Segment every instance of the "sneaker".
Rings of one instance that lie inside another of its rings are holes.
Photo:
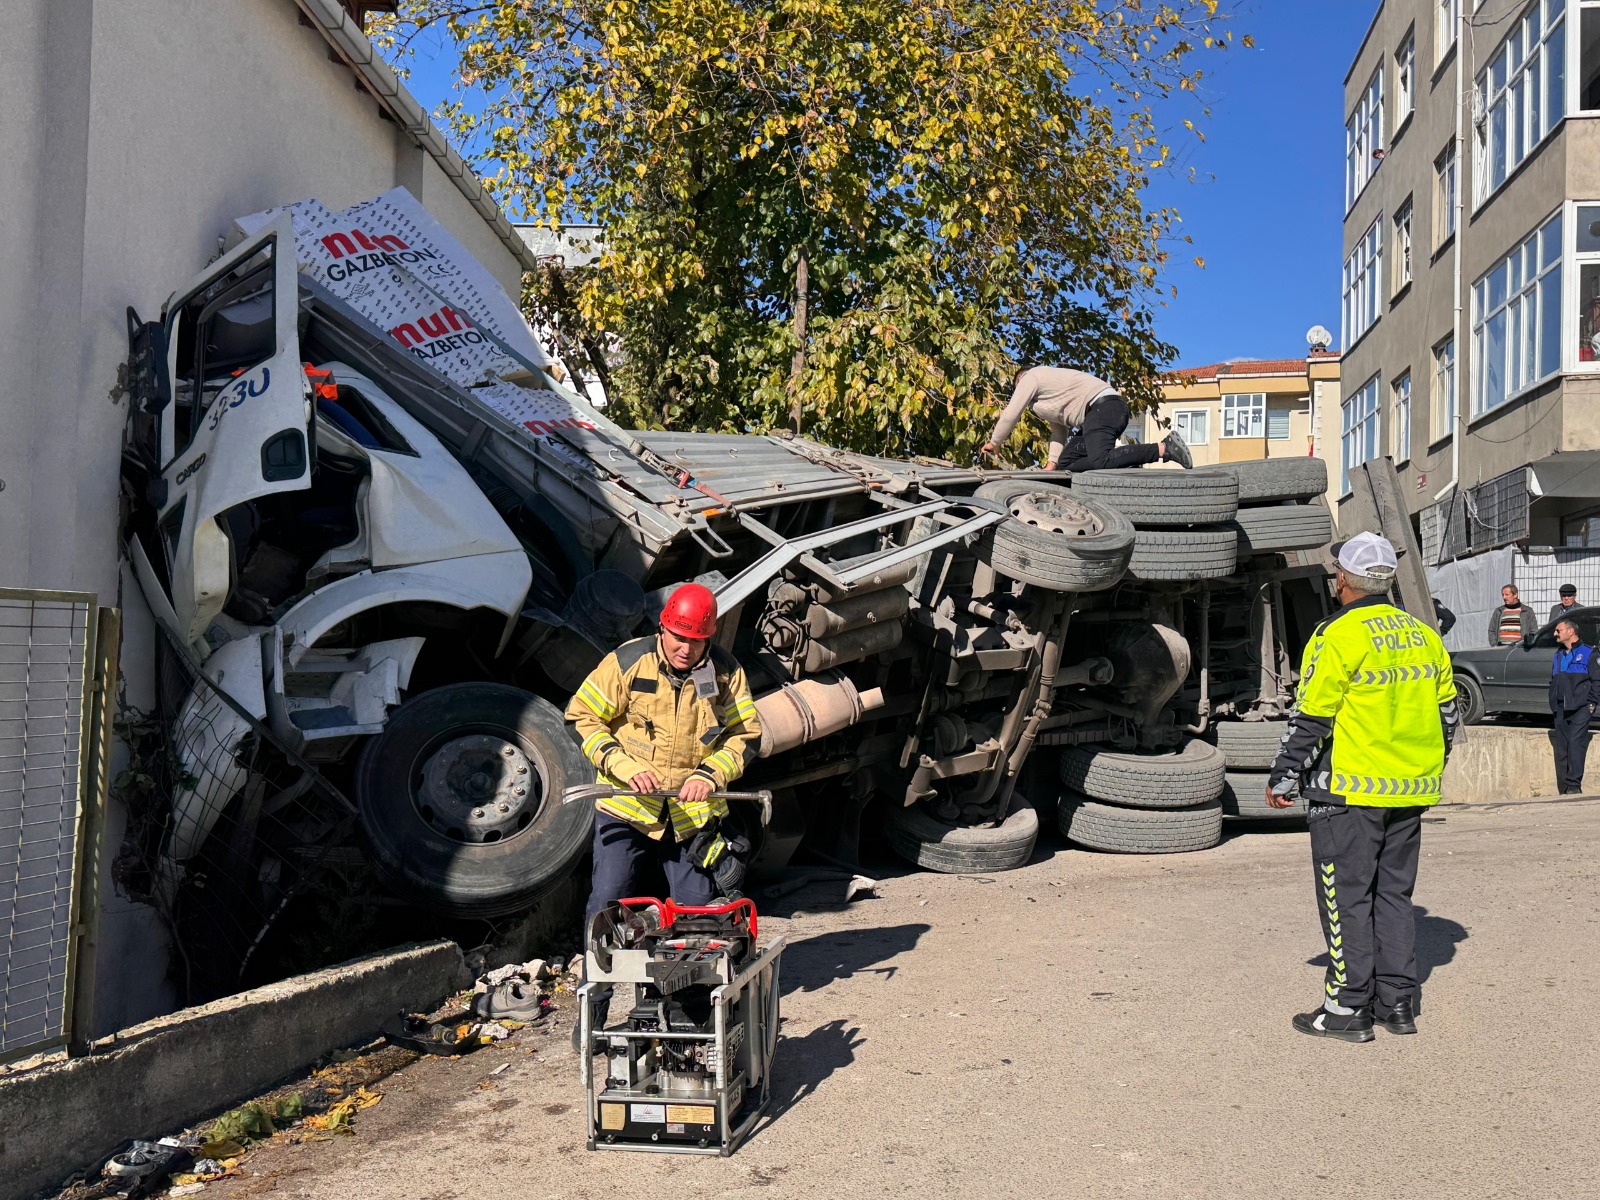
[[[1413,1000],[1406,998],[1389,1007],[1379,1007],[1374,1016],[1375,1022],[1381,1024],[1390,1032],[1396,1034],[1417,1034],[1417,1028]]]
[[[1312,1012],[1295,1015],[1292,1020],[1293,1027],[1297,1030],[1312,1036],[1327,1037],[1354,1043],[1368,1042],[1375,1038],[1372,1010],[1366,1007],[1347,1015],[1334,1014],[1323,1007]]]
[[[1176,463],[1185,469],[1191,469],[1193,465],[1193,459],[1189,448],[1183,438],[1175,431],[1170,431],[1164,440],[1166,460]]]

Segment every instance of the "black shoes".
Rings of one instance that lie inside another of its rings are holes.
[[[1185,440],[1175,431],[1170,431],[1164,440],[1165,448],[1165,456],[1168,461],[1176,463],[1184,469],[1189,469],[1193,467],[1193,457]]]
[[[1376,1022],[1383,1025],[1391,1034],[1417,1034],[1413,1001],[1409,999],[1404,999],[1389,1007],[1378,1007],[1374,1018]]]
[[[1293,1027],[1298,1031],[1312,1036],[1327,1037],[1354,1043],[1370,1042],[1375,1038],[1372,1009],[1368,1008],[1359,1009],[1348,1015],[1335,1014],[1322,1007],[1311,1012],[1295,1015],[1292,1020]]]

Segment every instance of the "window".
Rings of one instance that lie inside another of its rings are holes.
[[[1408,370],[1398,378],[1392,386],[1391,428],[1391,456],[1397,464],[1409,460],[1411,437],[1411,374]]]
[[[1396,69],[1396,94],[1395,129],[1399,130],[1411,115],[1415,105],[1415,38],[1409,32],[1395,55]]]
[[[1539,144],[1565,114],[1565,0],[1533,0],[1476,80],[1473,120],[1475,135],[1474,201],[1480,205]]]
[[[1374,375],[1342,404],[1342,452],[1341,495],[1350,493],[1349,472],[1355,467],[1378,456],[1378,399],[1379,375]]]
[[[1576,354],[1569,360],[1576,369],[1585,370],[1600,369],[1600,204],[1581,204],[1576,207],[1575,249],[1578,278],[1575,340]]]
[[[1348,211],[1374,173],[1379,161],[1373,153],[1381,149],[1383,124],[1383,74],[1381,66],[1373,75],[1347,122],[1346,207]]]
[[[1408,197],[1394,220],[1394,259],[1395,289],[1397,293],[1412,282],[1413,275],[1412,260],[1412,202]]]
[[[1560,367],[1561,217],[1559,211],[1473,284],[1472,412],[1475,417],[1490,412],[1526,389],[1556,372]]]
[[[1291,410],[1287,407],[1270,407],[1267,411],[1267,436],[1269,440],[1289,440],[1290,434]]]
[[[1172,415],[1172,429],[1179,434],[1185,442],[1192,446],[1209,444],[1209,412],[1205,410],[1177,410]]]
[[[1223,394],[1222,399],[1222,438],[1260,438],[1264,436],[1265,409],[1265,393],[1260,393],[1246,394]]]
[[[1457,410],[1457,393],[1454,340],[1453,335],[1435,345],[1432,352],[1434,365],[1431,405],[1431,439],[1436,442],[1453,435]]]
[[[1433,244],[1436,249],[1455,233],[1457,216],[1458,163],[1456,142],[1452,139],[1435,161],[1434,218],[1433,225],[1434,233]]]
[[[1460,0],[1436,0],[1435,15],[1435,64],[1441,62],[1455,41],[1459,15]]]
[[[1582,8],[1580,26],[1578,107],[1585,111],[1600,110],[1600,7],[1586,2]]]
[[[1381,316],[1382,215],[1381,213],[1354,248],[1344,266],[1342,318],[1343,322],[1343,344],[1347,351]]]

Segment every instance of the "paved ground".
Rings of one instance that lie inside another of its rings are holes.
[[[1600,799],[1438,810],[1426,829],[1418,898],[1425,999],[1421,1035],[1353,1046],[1295,1035],[1287,1019],[1319,998],[1319,941],[1303,832],[1239,836],[1210,854],[1124,859],[1045,847],[1031,867],[988,879],[915,874],[887,880],[878,899],[789,921],[788,986],[773,1119],[731,1160],[586,1153],[567,1026],[455,1061],[423,1061],[383,1083],[384,1103],[361,1115],[359,1136],[318,1145],[266,1147],[248,1159],[249,1177],[208,1187],[207,1197],[279,1195],[349,1200],[476,1200],[483,1196],[548,1197],[940,1196],[1009,1197],[1600,1197],[1594,1171],[1600,1128],[1594,997],[1600,990]]]

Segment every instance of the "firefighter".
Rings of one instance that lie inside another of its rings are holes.
[[[1329,953],[1323,1006],[1292,1018],[1295,1030],[1357,1043],[1373,1040],[1375,1019],[1393,1033],[1414,1034],[1418,989],[1412,897],[1418,863],[1422,814],[1440,799],[1442,773],[1457,724],[1456,690],[1449,656],[1435,630],[1390,603],[1386,594],[1398,569],[1395,551],[1385,538],[1362,532],[1337,548],[1335,588],[1341,607],[1317,627],[1305,650],[1297,707],[1269,775],[1265,799],[1272,808],[1290,808],[1296,782],[1307,802],[1318,909]]]
[[[585,914],[585,937],[595,916],[616,899],[634,895],[640,875],[652,863],[664,872],[670,897],[683,904],[706,904],[738,887],[750,844],[726,822],[728,802],[715,794],[741,775],[759,747],[760,725],[745,674],[734,658],[711,642],[717,627],[716,601],[709,589],[691,582],[676,589],[663,607],[656,636],[632,640],[606,656],[577,691],[565,710],[601,783],[617,786],[617,794],[597,800],[591,891]],[[594,999],[595,1028],[603,1026],[609,994]],[[636,793],[670,793],[652,797]]]

